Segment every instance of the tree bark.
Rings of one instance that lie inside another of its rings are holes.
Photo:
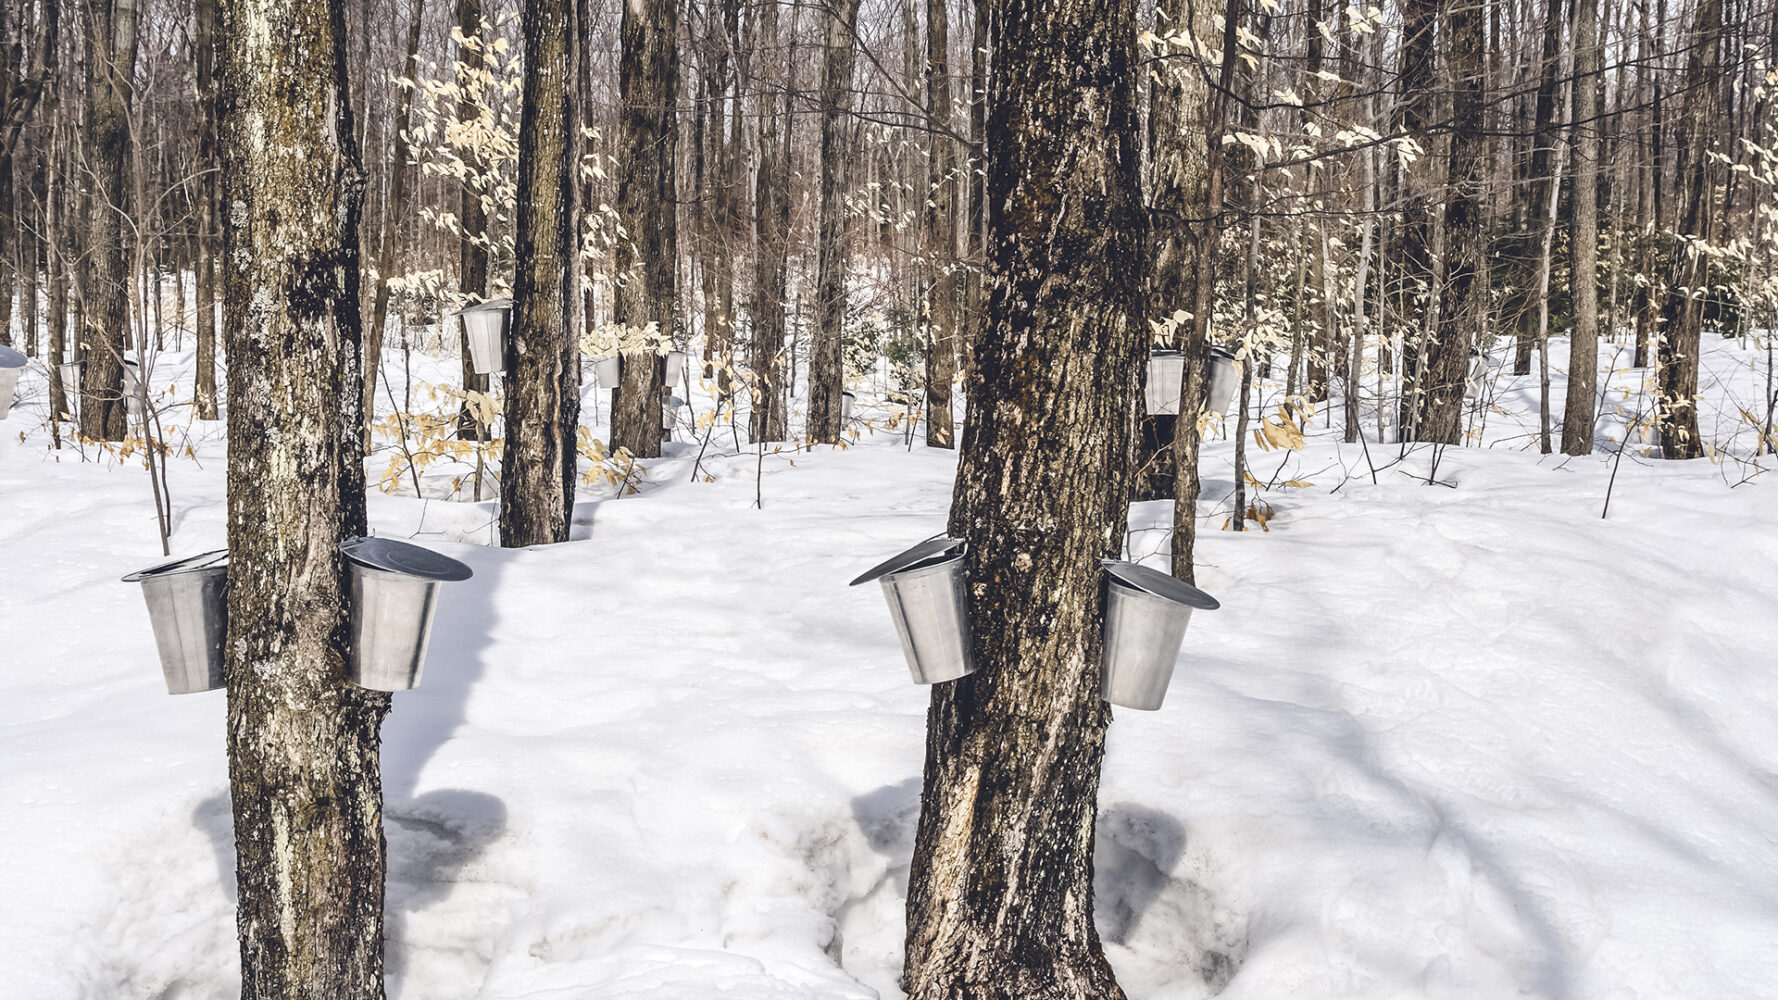
[[[1573,101],[1574,167],[1574,201],[1570,290],[1574,305],[1575,324],[1571,337],[1568,380],[1563,416],[1562,451],[1570,455],[1589,455],[1594,447],[1595,397],[1597,382],[1597,186],[1599,150],[1596,100],[1600,59],[1597,36],[1598,0],[1575,0],[1574,41],[1576,60]]]
[[[945,449],[954,447],[953,385],[956,379],[959,318],[959,290],[956,243],[957,150],[948,133],[951,126],[951,99],[947,0],[926,0],[927,20],[926,111],[931,130],[926,204],[926,254],[930,275],[926,306],[926,445]]]
[[[126,411],[122,391],[122,371],[128,326],[129,277],[121,224],[126,208],[125,175],[129,156],[133,74],[137,48],[138,0],[89,0],[87,21],[89,55],[87,73],[88,121],[86,148],[92,164],[85,281],[83,287],[86,326],[82,333],[82,356],[86,361],[80,417],[82,435],[95,440],[122,440],[126,432]]]
[[[1097,788],[1109,711],[1100,696],[1100,558],[1119,554],[1126,525],[1139,375],[1147,324],[1143,300],[1147,235],[1140,193],[1134,0],[1014,0],[997,9],[988,124],[989,234],[987,315],[968,384],[971,403],[951,513],[951,532],[965,538],[976,673],[932,691],[920,824],[910,875],[904,988],[911,1000],[947,998],[1122,998],[1094,927],[1092,861]]]
[[[217,162],[217,115],[214,73],[216,0],[194,0],[194,49],[196,96],[198,107],[198,163],[201,171],[194,182],[196,204],[195,275],[194,287],[196,343],[194,385],[194,402],[198,420],[216,420],[219,416],[216,376],[216,269],[214,248],[221,237],[217,230],[217,176],[208,169]]]
[[[1539,84],[1535,95],[1532,147],[1529,174],[1531,185],[1530,203],[1533,218],[1541,218],[1549,199],[1549,188],[1554,182],[1554,129],[1561,57],[1563,0],[1548,0],[1543,28]],[[1529,375],[1532,351],[1539,338],[1531,317],[1530,301],[1539,278],[1537,272],[1538,265],[1521,269],[1520,285],[1524,288],[1518,335],[1515,346],[1513,374]]]
[[[411,150],[408,138],[414,96],[419,87],[404,87],[394,129],[394,149],[389,167],[390,175],[376,262],[377,282],[373,297],[372,318],[364,337],[365,370],[362,403],[367,431],[366,446],[369,447],[368,429],[375,417],[375,401],[390,294],[389,284],[395,264],[395,248],[400,227],[398,221],[406,207],[406,192],[410,169]],[[424,13],[424,0],[409,0],[409,19],[402,75],[413,80],[418,74],[417,56]]]
[[[1444,269],[1435,336],[1424,351],[1419,382],[1421,408],[1413,439],[1448,444],[1460,443],[1469,351],[1484,311],[1486,244],[1481,170],[1487,156],[1484,116],[1486,100],[1483,64],[1483,20],[1480,9],[1470,0],[1455,0],[1445,7],[1443,22],[1446,64],[1451,87],[1452,117],[1445,185],[1444,226],[1445,230]]]
[[[382,930],[384,869],[378,739],[390,698],[344,681],[350,626],[348,571],[337,545],[366,531],[359,405],[360,347],[358,217],[363,187],[345,81],[345,30],[340,6],[320,0],[220,0],[220,119],[226,204],[224,296],[229,336],[228,746],[236,848],[243,1000],[379,1000],[384,996]]]
[[[505,437],[501,478],[500,530],[503,547],[518,547],[567,541],[572,513],[577,452],[578,393],[564,391],[570,378],[577,378],[580,305],[575,283],[578,267],[576,165],[579,115],[575,92],[575,5],[573,0],[525,0],[522,22],[525,57],[519,148],[518,206],[511,338],[506,358]]]
[[[1691,53],[1686,74],[1684,111],[1674,193],[1678,233],[1663,302],[1658,356],[1659,426],[1664,456],[1669,459],[1691,459],[1704,455],[1696,407],[1708,257],[1691,251],[1685,239],[1709,240],[1715,198],[1709,156],[1719,124],[1716,82],[1719,66],[1718,48],[1724,25],[1723,0],[1700,0],[1691,35]]]
[[[837,0],[827,11],[821,104],[821,169],[817,292],[819,313],[810,362],[808,430],[811,440],[832,445],[841,439],[844,380],[842,352],[848,258],[845,200],[849,185],[851,152],[848,147],[846,121],[852,111],[853,93],[851,84],[855,58],[854,31],[861,0]]]
[[[459,189],[459,222],[463,234],[458,243],[458,290],[468,303],[481,301],[488,293],[489,266],[488,251],[480,239],[488,233],[489,221],[481,199],[485,192],[473,184],[464,184]],[[458,34],[478,45],[486,42],[482,35],[484,13],[482,0],[456,0],[456,18]],[[486,392],[490,389],[489,376],[475,372],[466,333],[458,323],[461,379],[464,391]],[[460,122],[472,121],[478,116],[482,97],[479,84],[472,84],[459,75],[458,83],[465,88],[456,110]],[[466,402],[460,409],[457,420],[459,438],[478,441],[484,433]],[[482,65],[483,55],[479,48],[461,44],[456,59],[474,69]],[[472,173],[480,173],[479,155],[472,149],[462,149],[461,154],[470,166]]]
[[[752,339],[749,360],[752,375],[749,432],[754,441],[780,441],[786,437],[785,402],[783,396],[786,364],[784,354],[786,267],[789,215],[788,117],[780,109],[787,109],[787,66],[779,49],[778,0],[763,0],[756,14],[758,21],[754,54],[759,113],[756,138],[759,159],[755,205],[757,234],[753,291]]]
[[[625,232],[616,243],[615,321],[633,329],[655,323],[662,338],[674,334],[677,262],[676,217],[676,132],[678,0],[638,0],[624,4],[621,25],[620,89],[622,162],[618,177],[618,210]],[[621,382],[613,402],[611,444],[638,457],[654,458],[661,454],[662,427],[663,367],[653,347],[636,347],[623,352]]]

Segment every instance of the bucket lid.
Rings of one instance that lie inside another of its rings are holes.
[[[1210,344],[1208,348],[1211,357],[1220,357],[1231,361],[1235,361],[1239,360],[1235,353],[1220,345],[1214,344]]]
[[[0,369],[22,368],[27,364],[28,360],[24,354],[10,347],[0,346]]]
[[[509,297],[501,297],[487,300],[471,305],[457,311],[456,315],[461,315],[467,313],[497,310],[508,311],[512,308],[513,300]]]
[[[846,391],[842,391],[841,397],[856,398],[856,394],[853,392],[848,390]]]
[[[1168,574],[1127,561],[1100,560],[1106,574],[1120,583],[1135,589],[1194,609],[1213,610],[1221,606],[1216,599],[1204,592]]]
[[[1150,358],[1173,357],[1179,356],[1181,352],[1173,349],[1157,348],[1150,351]]]
[[[212,569],[226,568],[216,564],[226,560],[228,554],[227,549],[219,549],[197,555],[184,557],[161,563],[132,573],[122,578],[122,582],[138,582],[147,578]]]
[[[371,569],[425,579],[454,582],[470,578],[473,572],[466,564],[423,547],[392,539],[377,537],[364,537],[349,540],[341,544],[341,550],[352,562]]]
[[[852,581],[849,586],[854,586],[889,575],[915,568],[921,564],[935,562],[954,554],[961,555],[966,545],[965,540],[943,535],[939,535],[921,542],[872,568]]]

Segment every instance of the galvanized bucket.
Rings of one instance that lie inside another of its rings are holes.
[[[128,415],[140,419],[143,412],[141,386],[138,363],[125,358],[122,363],[122,377],[121,390]]]
[[[1129,562],[1102,560],[1106,581],[1102,697],[1114,705],[1141,710],[1156,710],[1162,705],[1193,609],[1211,610],[1220,606],[1213,597],[1167,574]]]
[[[468,565],[419,546],[384,538],[367,537],[346,541],[340,549],[350,562],[353,636],[349,666],[351,682],[363,688],[385,691],[399,691],[414,688],[420,682],[440,582],[466,580],[473,574]]]
[[[227,550],[217,550],[164,563],[124,576],[123,582],[141,582],[168,692],[175,695],[213,690],[225,686],[223,651],[226,627]]]
[[[1176,351],[1153,351],[1149,358],[1145,390],[1146,410],[1149,415],[1175,414],[1179,412],[1185,365],[1184,355]]]
[[[615,389],[618,385],[621,378],[621,367],[620,356],[612,355],[594,359],[593,365],[595,375],[601,387],[608,389]]]
[[[512,302],[511,298],[496,298],[487,300],[458,311],[469,349],[472,367],[477,374],[502,373],[505,368],[505,347],[510,329]]]
[[[855,394],[849,391],[843,391],[841,395],[841,412],[842,422],[850,422],[854,410],[856,398]]]
[[[1473,386],[1480,387],[1486,379],[1489,369],[1489,360],[1486,352],[1478,348],[1471,348],[1469,359],[1468,382]]]
[[[852,587],[876,579],[881,583],[914,683],[928,684],[953,680],[974,672],[963,568],[965,541],[941,535],[921,543],[876,566],[851,582]]]
[[[1206,404],[1206,411],[1220,415],[1226,415],[1232,403],[1240,382],[1239,363],[1234,354],[1221,347],[1211,345],[1209,361],[1210,375]]]
[[[685,401],[676,395],[668,395],[663,399],[662,408],[663,431],[670,433],[675,428],[678,409],[685,405]]]
[[[0,346],[0,420],[5,420],[15,400],[17,381],[28,361],[24,354],[9,347]]]
[[[665,370],[664,383],[670,390],[679,390],[681,386],[688,356],[687,352],[675,350],[667,353],[665,357]]]

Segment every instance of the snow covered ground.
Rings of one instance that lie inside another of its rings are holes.
[[[1624,427],[1647,408],[1636,371],[1617,373],[1596,455],[1578,460],[1535,453],[1537,381],[1493,373],[1480,448],[1433,450],[1343,446],[1318,416],[1304,451],[1255,455],[1257,478],[1314,484],[1262,493],[1277,511],[1268,532],[1221,533],[1233,481],[1231,441],[1207,446],[1199,581],[1224,607],[1197,615],[1164,709],[1116,712],[1101,796],[1098,919],[1112,962],[1133,998],[1599,998],[1778,998],[1778,477],[1751,465],[1753,436],[1735,410],[1760,397],[1765,355],[1714,341],[1705,359],[1706,429],[1717,459],[1667,464],[1628,452],[1610,482]],[[894,998],[927,694],[910,683],[878,591],[844,585],[857,571],[943,527],[955,457],[904,443],[879,423],[852,448],[757,456],[716,434],[694,478],[695,442],[647,465],[639,495],[586,489],[571,544],[511,552],[491,545],[493,505],[372,494],[373,530],[429,545],[471,564],[477,575],[444,591],[423,687],[398,696],[385,730],[390,994],[403,1000]],[[33,370],[0,437],[0,803],[5,997],[219,999],[237,992],[222,695],[165,696],[141,595],[117,578],[161,558],[140,462],[50,449],[42,374]],[[171,461],[175,554],[224,545],[223,426],[190,424],[191,456]],[[1131,554],[1164,566],[1168,504],[1133,508]],[[168,353],[151,380],[157,391],[184,379],[188,355]],[[454,363],[415,359],[420,377],[443,381]],[[448,493],[449,470],[428,472],[428,495]]]

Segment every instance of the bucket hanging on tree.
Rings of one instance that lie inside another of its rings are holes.
[[[127,575],[122,581],[141,583],[168,692],[175,695],[213,690],[224,686],[223,649],[226,627],[227,550],[217,550],[164,563]]]
[[[1220,604],[1206,593],[1170,575],[1129,562],[1102,560],[1106,580],[1102,696],[1113,704],[1140,710],[1156,710],[1162,705],[1193,609],[1214,610]]]
[[[390,539],[369,537],[348,540],[340,546],[350,565],[353,633],[349,678],[360,687],[384,691],[413,689],[421,679],[435,608],[439,583],[461,581],[473,576],[469,566],[423,547]]]
[[[923,685],[958,679],[975,671],[962,566],[967,544],[961,539],[941,536],[923,542],[876,566],[851,582],[852,587],[875,579],[881,583],[914,682]]]

